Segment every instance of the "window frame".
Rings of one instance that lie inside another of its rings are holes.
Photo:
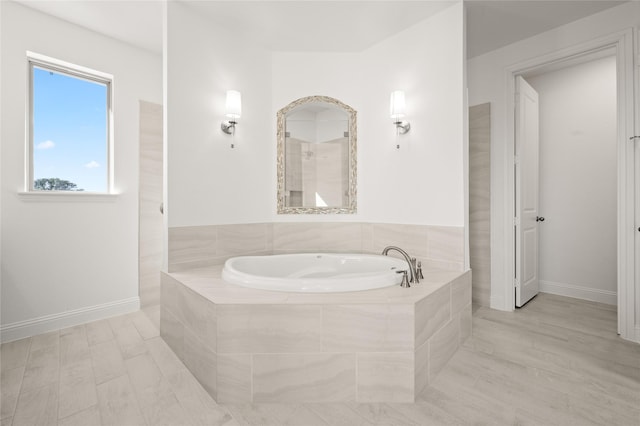
[[[31,194],[54,195],[71,195],[75,196],[88,195],[107,195],[114,194],[114,167],[113,154],[114,150],[113,135],[113,76],[110,74],[74,64],[32,52],[27,52],[27,75],[28,79],[27,108],[26,143],[27,147],[26,151],[25,184],[24,193]],[[33,118],[34,102],[34,67],[95,83],[106,85],[106,156],[107,160],[106,169],[106,181],[107,187],[105,191],[34,190],[34,132],[33,128],[34,122]]]

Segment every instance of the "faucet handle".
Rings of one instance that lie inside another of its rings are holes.
[[[417,264],[416,274],[418,279],[424,279],[424,275],[423,275],[421,262],[419,261]]]
[[[401,287],[404,288],[409,288],[410,286],[410,284],[408,278],[407,271],[405,270],[396,271],[396,273],[401,274],[403,274],[401,283],[400,284]]]

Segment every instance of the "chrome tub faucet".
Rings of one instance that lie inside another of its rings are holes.
[[[411,258],[407,252],[400,248],[395,246],[388,246],[382,251],[382,255],[388,255],[388,252],[394,250],[401,254],[404,258],[409,266],[410,276],[409,283],[419,283],[419,279],[424,277],[422,275],[421,265],[420,261],[416,267],[416,258]],[[406,287],[410,287],[407,284]]]

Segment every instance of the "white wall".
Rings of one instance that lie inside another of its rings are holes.
[[[168,173],[168,215],[169,227],[278,221],[363,221],[435,225],[464,226],[463,147],[463,7],[458,3],[422,22],[360,53],[273,53],[262,50],[231,30],[214,27],[183,4],[169,3],[168,8]],[[324,95],[339,99],[358,111],[358,215],[276,215],[276,112],[293,100],[310,95]],[[237,148],[229,149],[231,138],[220,131],[219,124],[224,117],[224,92],[233,88],[243,93],[243,114],[236,134]],[[389,117],[389,95],[393,89],[404,89],[407,94],[408,117],[412,125],[411,131],[399,139],[402,149],[396,150],[395,128]]]
[[[617,186],[616,57],[610,56],[570,67],[526,78],[539,94],[540,126],[540,195],[539,214],[547,219],[539,227],[539,274],[541,291],[615,304],[617,285],[616,229],[617,217]]]
[[[269,219],[275,196],[275,186],[271,186],[271,176],[275,176],[275,145],[270,112],[271,86],[271,70],[270,53],[242,40],[242,36],[211,24],[184,4],[169,1],[167,19],[167,122],[168,196],[166,213],[169,227],[218,224],[263,222]],[[236,128],[235,138],[220,131],[220,123],[227,119],[224,114],[226,90],[239,90],[242,94],[242,115]],[[235,139],[235,148],[230,148],[231,142]]]
[[[2,210],[2,272],[1,307],[2,339],[6,340],[136,308],[138,303],[137,253],[138,249],[138,103],[140,99],[158,103],[162,102],[162,70],[160,57],[10,2],[1,2],[2,14],[1,28],[2,146],[1,196]],[[114,78],[115,189],[120,195],[110,198],[81,198],[18,195],[24,190],[25,138],[25,105],[27,85],[26,50],[112,74]]]
[[[358,114],[358,213],[354,215],[316,216],[315,221],[355,221],[457,226],[464,226],[463,147],[463,21],[462,4],[458,3],[360,53],[273,53],[273,118],[279,109],[296,99],[312,95],[324,95],[336,98],[354,108]],[[411,123],[411,132],[396,138],[396,131],[389,116],[389,95],[395,89],[406,90],[407,118]],[[273,221],[310,220],[309,216],[296,217],[273,214]],[[270,186],[277,187],[274,175]],[[396,142],[402,147],[396,150]]]
[[[504,222],[512,219],[504,216],[506,197],[506,177],[509,172],[505,168],[507,151],[507,144],[510,139],[507,134],[507,96],[506,69],[516,64],[576,46],[633,27],[640,26],[640,2],[630,2],[563,26],[469,60],[467,64],[469,95],[469,104],[473,105],[490,102],[492,110],[491,119],[491,191],[492,197],[491,204],[492,290],[491,306],[500,309],[506,309],[510,302],[504,298],[505,290],[512,280],[505,276],[505,262],[510,262],[512,258],[503,252],[504,242]]]

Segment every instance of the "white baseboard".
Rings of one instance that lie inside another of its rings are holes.
[[[539,280],[540,291],[547,293],[591,301],[603,303],[611,305],[617,305],[617,292],[591,288],[577,285]]]
[[[32,319],[4,325],[0,326],[0,343],[8,342],[36,335],[94,321],[109,317],[137,311],[140,307],[140,301],[139,296],[127,299],[108,303],[40,317]]]

